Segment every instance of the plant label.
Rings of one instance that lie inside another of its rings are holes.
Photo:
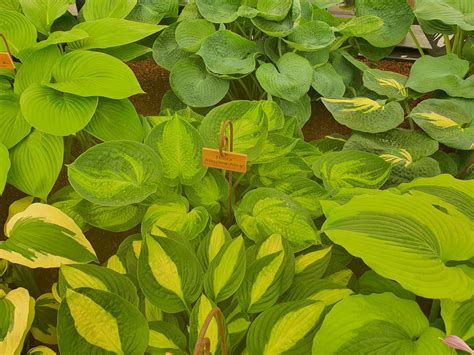
[[[15,66],[13,60],[11,56],[8,52],[0,52],[0,68],[3,69],[15,69]]]
[[[245,173],[247,169],[247,155],[239,153],[224,151],[222,153],[217,149],[203,148],[202,152],[203,160],[203,165],[210,168],[214,168],[237,172],[241,173]]]

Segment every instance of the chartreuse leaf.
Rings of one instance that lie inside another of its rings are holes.
[[[384,21],[380,17],[371,15],[364,16],[357,16],[350,19],[349,21],[341,23],[337,28],[337,31],[349,37],[362,37],[368,35],[373,32],[379,29],[384,26]]]
[[[33,46],[36,42],[37,34],[35,27],[26,17],[19,12],[3,9],[0,13],[0,31],[6,38],[13,56],[17,56],[22,50]]]
[[[72,29],[68,31],[56,31],[51,33],[48,38],[40,42],[37,42],[34,46],[29,48],[24,51],[27,53],[31,53],[30,56],[37,50],[45,48],[51,45],[66,43],[68,43],[76,41],[81,40],[90,36],[86,32],[79,29]],[[29,52],[33,50],[33,53]]]
[[[295,276],[299,277],[308,275],[314,278],[319,278],[323,276],[328,266],[331,259],[332,251],[332,245],[323,249],[308,252],[308,253],[298,255],[295,259]]]
[[[334,42],[335,38],[334,32],[329,25],[322,21],[310,21],[302,23],[298,26],[289,34],[287,42],[290,47],[300,51],[316,51],[328,47]]]
[[[275,162],[282,158],[291,152],[299,141],[297,139],[279,134],[270,133],[264,144],[261,154],[252,162],[255,164],[259,164]]]
[[[176,28],[176,33],[175,35],[178,46],[185,51],[193,53],[197,52],[200,48],[202,42],[216,31],[214,25],[206,20],[202,19],[195,19],[191,20],[185,21],[180,22]]]
[[[256,247],[253,260],[249,260],[249,265],[243,282],[236,295],[239,304],[243,311],[247,313],[259,313],[267,309],[276,303],[278,299],[290,286],[292,282],[294,273],[294,256],[287,242],[279,235],[274,233]]]
[[[4,0],[0,1],[0,8],[3,9],[12,10],[17,12],[21,12],[21,6],[19,2],[19,0]]]
[[[83,217],[77,212],[76,207],[83,199],[69,184],[52,195],[48,200],[49,204],[59,209],[73,219],[76,223],[83,231],[87,230],[88,226]],[[30,204],[33,202],[32,196],[30,201],[26,200],[24,201],[25,205],[23,203],[19,204],[21,211],[25,209]]]
[[[430,327],[428,320],[414,301],[401,299],[390,293],[363,295],[351,296],[336,304],[325,318],[321,327],[315,335],[312,351],[313,354],[331,354],[348,353],[357,354],[378,352],[422,355],[423,354],[451,354],[451,350],[442,343],[438,338],[445,336],[441,330]]]
[[[162,165],[161,160],[151,148],[141,143],[130,141],[111,141],[94,146],[79,156],[68,168],[68,175],[71,185],[82,197],[91,202],[106,206],[123,206],[142,201],[155,192],[159,183],[162,172]]]
[[[146,320],[136,307],[121,297],[110,292],[88,288],[80,288],[75,290],[67,289],[65,297],[60,306],[58,316],[58,327],[59,349],[61,354],[94,353],[105,353],[110,352],[120,354],[143,354],[148,346],[149,332]]]
[[[204,289],[206,294],[216,303],[222,302],[232,296],[239,288],[245,276],[246,264],[245,246],[242,236],[240,236],[225,244],[210,264],[206,272],[204,282]]]
[[[191,303],[197,300],[202,291],[203,271],[195,254],[189,247],[178,241],[169,238],[161,237],[155,237],[145,233],[138,263],[138,280],[142,291],[149,301],[167,313],[177,313],[190,308]]]
[[[57,344],[57,316],[59,304],[51,293],[46,293],[37,298],[35,305],[35,315],[33,323],[30,330],[34,338],[39,341],[46,344]]]
[[[72,219],[55,207],[46,204],[34,203],[23,211],[14,215],[5,226],[5,234],[9,238],[0,244],[0,257],[16,264],[20,264],[32,268],[54,268],[59,267],[63,264],[86,263],[98,260],[91,245],[80,229]]]
[[[355,98],[323,98],[323,102],[326,107],[338,122],[354,130],[371,133],[375,133],[384,132],[389,130],[395,128],[403,122],[404,118],[404,111],[402,107],[399,103],[394,101],[384,104],[365,97],[357,97]]]
[[[171,323],[162,321],[153,321],[148,323],[150,331],[148,349],[147,349],[149,353],[162,353],[169,352],[177,354],[185,353],[187,342],[186,336],[181,331],[178,327]]]
[[[179,3],[174,0],[162,0],[158,1],[150,0],[138,0],[136,5],[128,17],[130,19],[135,21],[155,24],[161,22],[162,18],[178,17]]]
[[[347,287],[346,283],[338,282],[330,278],[318,279],[308,274],[305,275],[296,275],[291,287],[284,296],[284,301],[290,301],[309,300],[322,302],[325,306],[330,307],[335,304],[355,293]],[[350,273],[349,277],[353,275]],[[341,276],[346,276],[345,274]],[[334,274],[332,275],[339,276]]]
[[[446,335],[455,335],[467,340],[474,338],[474,298],[472,298],[463,302],[453,302],[452,300],[446,299],[441,300],[441,313],[446,329]]]
[[[7,95],[0,95],[0,141],[8,150],[14,146],[30,133],[31,127],[29,124],[24,118],[20,110],[18,96],[6,94]]]
[[[369,69],[364,70],[363,79],[364,86],[380,95],[401,101],[406,99],[409,95],[409,89],[405,86],[408,79],[405,75],[397,73],[383,70]]]
[[[71,2],[70,0],[20,0],[21,7],[23,12],[36,27],[39,32],[43,34],[48,35],[50,32],[51,27],[55,20],[63,15],[67,10]]]
[[[238,10],[241,4],[241,0],[197,0],[196,3],[200,14],[207,20],[214,23],[228,23],[232,22],[238,18]]]
[[[322,230],[334,242],[343,246],[350,254],[363,259],[365,263],[381,276],[397,281],[402,287],[420,296],[431,298],[448,298],[456,300],[464,300],[473,296],[474,282],[469,275],[469,267],[462,263],[473,257],[474,243],[472,222],[461,214],[451,215],[443,211],[443,200],[438,199],[438,203],[432,198],[428,199],[421,196],[399,195],[386,191],[373,196],[367,195],[356,196],[350,202],[331,210]]]
[[[398,297],[411,300],[415,300],[416,296],[412,293],[408,291],[403,288],[396,282],[392,280],[387,279],[379,275],[375,272],[373,270],[369,270],[362,275],[359,279],[359,288],[358,292],[361,294],[366,294],[379,293],[390,292],[394,294]]]
[[[1,289],[0,292],[0,353],[5,354],[18,355],[22,354],[23,344],[33,321],[35,314],[35,301],[29,294],[27,289],[23,288],[17,288],[5,294]]]
[[[4,145],[0,143],[0,196],[2,195],[7,181],[8,172],[9,172],[11,165],[9,154],[7,149]]]
[[[313,337],[325,306],[322,302],[318,302],[307,300],[300,300],[302,301],[289,302],[278,304],[265,311],[257,317],[250,327],[247,337],[247,346],[249,353],[266,355],[288,353],[297,353],[302,354],[310,352]]]
[[[130,68],[119,60],[103,53],[88,51],[73,51],[65,55],[58,60],[52,72],[53,82],[45,85],[62,92],[86,97],[95,96],[101,96],[116,99],[123,99],[133,95],[143,93],[138,82]]]
[[[278,181],[294,176],[310,178],[313,174],[310,168],[303,158],[293,154],[291,154],[279,160],[269,163],[261,164],[256,167],[256,176],[253,176],[252,183],[268,186],[274,185]]]
[[[203,266],[207,269],[209,265],[219,253],[222,250],[223,246],[231,241],[231,237],[229,233],[225,227],[220,223],[215,225],[210,234],[207,235],[199,245],[198,250],[198,257]]]
[[[125,18],[132,10],[137,3],[137,0],[88,0],[84,5],[82,9],[82,13],[86,21],[92,21],[101,19],[106,18]]]
[[[124,45],[110,48],[102,49],[101,52],[108,54],[124,62],[128,62],[138,58],[152,52],[151,48],[140,44],[134,43]]]
[[[202,153],[203,141],[198,131],[190,123],[176,115],[173,118],[153,128],[144,142],[154,149],[162,159],[164,178],[168,180],[170,184],[175,185],[179,184],[186,185],[192,185],[201,180],[206,173],[207,169],[202,164]]]
[[[7,182],[29,195],[37,197],[46,200],[59,175],[63,161],[64,147],[63,138],[51,135],[35,130],[12,149],[10,153],[11,166]]]
[[[432,138],[452,148],[467,150],[474,148],[474,123],[470,106],[461,100],[457,99],[427,99],[415,107],[410,115],[418,126],[419,126]]]
[[[37,346],[33,348],[32,348],[28,351],[27,355],[56,355],[56,352],[45,346]]]
[[[189,57],[191,54],[180,47],[177,42],[176,35],[176,30],[179,23],[174,23],[161,32],[154,42],[153,47],[153,58],[158,65],[169,71],[170,71],[176,63],[182,59]],[[187,23],[187,21],[182,23]]]

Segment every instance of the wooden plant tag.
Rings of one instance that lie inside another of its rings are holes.
[[[246,173],[247,169],[247,155],[245,154],[238,153],[226,151],[221,152],[219,149],[203,148],[202,153],[203,161],[203,165],[210,168],[214,168],[241,173]]]
[[[5,69],[15,69],[15,66],[13,60],[11,56],[8,52],[0,52],[0,68]]]

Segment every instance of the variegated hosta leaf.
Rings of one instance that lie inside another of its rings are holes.
[[[298,255],[295,259],[295,276],[303,276],[307,275],[314,278],[318,278],[322,277],[325,273],[331,259],[332,252],[332,245],[321,250],[311,251],[307,253]]]
[[[247,237],[257,242],[261,242],[267,239],[271,234],[280,234],[291,246],[294,251],[300,251],[314,244],[320,244],[320,238],[316,228],[312,220],[310,213],[284,193],[271,188],[258,188],[247,193],[244,197],[235,211],[235,215],[237,223]]]
[[[251,181],[256,185],[270,186],[275,184],[278,181],[291,177],[296,176],[305,178],[309,178],[313,176],[310,166],[306,163],[304,159],[294,154],[291,154],[279,160],[264,164],[260,164],[255,167],[255,175],[253,176]]]
[[[0,144],[0,196],[2,195],[7,181],[8,173],[10,169],[11,165],[8,149],[1,143]]]
[[[320,158],[322,154],[321,152],[317,147],[310,143],[306,142],[300,139],[291,153],[300,157],[311,167],[314,163],[314,162]]]
[[[92,21],[104,18],[125,18],[132,10],[137,3],[137,0],[108,0],[104,1],[98,0],[93,0],[87,2],[82,9],[83,16],[86,21]]]
[[[181,196],[177,196],[172,198],[159,200],[149,207],[143,219],[142,226],[142,235],[148,234],[153,235],[157,235],[154,231],[164,229],[176,232],[189,240],[199,237],[208,224],[209,215],[205,207],[199,206],[189,211],[189,203],[187,199]]]
[[[216,31],[215,26],[211,23],[204,19],[193,19],[191,20],[183,21],[178,23],[176,30],[175,38],[178,45],[183,51],[194,53],[198,51],[201,47],[202,42]]]
[[[446,299],[441,300],[441,313],[446,329],[446,335],[456,335],[467,340],[474,338],[474,298],[472,298],[463,302],[453,302],[452,300]]]
[[[429,99],[422,102],[414,108],[410,115],[416,123],[430,136],[441,143],[453,148],[467,150],[474,148],[474,120],[472,117],[472,107],[465,101],[458,99]]]
[[[396,127],[402,123],[404,119],[404,111],[401,105],[397,102],[392,101],[386,104],[381,103],[368,98],[360,97],[354,98],[345,98],[337,99],[323,98],[323,102],[326,107],[338,122],[354,130],[371,133],[385,132]]]
[[[354,292],[345,285],[334,281],[328,278],[320,279],[316,279],[310,275],[296,275],[291,287],[284,296],[285,301],[290,301],[309,300],[322,302],[325,306],[330,307],[353,294]]]
[[[59,349],[61,354],[70,355],[76,354],[109,353],[137,355],[144,354],[148,346],[149,332],[146,320],[136,307],[121,297],[110,292],[88,288],[80,288],[75,290],[68,289],[59,309],[58,318],[58,329]]]
[[[145,142],[157,152],[163,163],[163,169],[164,177],[173,185],[181,184],[184,185],[192,185],[201,180],[206,173],[206,169],[202,164],[202,153],[203,141],[198,131],[189,123],[176,114],[172,119],[154,127],[148,136]]]
[[[35,314],[33,323],[31,329],[31,333],[36,340],[45,344],[57,344],[57,317],[59,304],[51,293],[46,293],[37,298],[35,306]]]
[[[62,16],[67,10],[71,2],[70,0],[19,0],[23,12],[32,23],[33,23],[41,34],[48,35],[55,20]]]
[[[377,189],[383,186],[389,176],[391,169],[391,164],[383,159],[374,154],[359,151],[345,150],[344,151],[327,153],[317,160],[313,166],[313,171],[318,178],[322,179],[325,187],[332,193],[336,192],[341,188],[359,187]]]
[[[406,85],[408,78],[404,75],[393,72],[375,69],[364,70],[363,79],[364,86],[382,96],[386,96],[389,98],[401,101],[406,99],[409,95],[409,90]]]
[[[0,141],[8,150],[14,146],[30,133],[31,127],[29,123],[24,118],[21,112],[18,97],[12,94],[2,94],[0,97]]]
[[[423,157],[416,161],[414,161],[410,164],[406,164],[409,157],[406,152],[396,151],[383,157],[384,159],[391,160],[392,165],[392,171],[386,184],[385,187],[397,186],[402,183],[410,182],[416,178],[427,177],[433,177],[442,173],[438,161],[437,161],[431,157]]]
[[[313,345],[312,353],[317,355],[321,354],[358,353],[370,354],[380,351],[384,353],[421,355],[426,354],[452,354],[451,350],[438,339],[444,336],[443,332],[436,328],[431,328],[428,320],[420,309],[416,302],[399,298],[391,293],[363,295],[351,296],[336,304],[325,318],[321,327],[316,334]]]
[[[138,267],[138,280],[142,291],[147,298],[154,304],[167,313],[177,313],[186,310],[190,310],[190,305],[197,300],[202,291],[203,273],[201,266],[197,258],[191,249],[184,244],[173,239],[161,237],[156,237],[145,234],[139,258]]]
[[[466,262],[474,256],[474,229],[471,220],[459,213],[451,215],[449,208],[444,213],[445,202],[432,196],[428,198],[420,194],[416,196],[396,194],[386,191],[375,195],[363,195],[354,197],[350,202],[331,210],[322,230],[334,242],[343,246],[348,252],[357,257],[361,257],[365,263],[381,276],[397,281],[404,288],[418,295],[429,298],[450,298],[456,300],[464,300],[472,297],[474,293],[474,280],[469,276],[472,270]]]
[[[45,346],[37,346],[33,348],[32,348],[28,351],[27,355],[56,355],[56,352]]]
[[[162,171],[161,159],[149,146],[133,141],[110,141],[92,147],[78,157],[73,163],[68,166],[68,173],[69,181],[73,187],[82,197],[91,202],[106,206],[123,206],[142,201],[155,192],[161,179]]]
[[[247,337],[247,346],[249,353],[266,355],[287,353],[304,354],[310,354],[313,337],[319,323],[320,318],[323,313],[325,306],[322,302],[318,302],[307,300],[300,300],[302,301],[288,302],[276,305],[259,315],[250,327]]]
[[[223,246],[231,241],[231,237],[227,229],[219,222],[213,229],[199,244],[198,251],[198,257],[201,263],[206,270],[209,265],[219,253],[222,250]]]
[[[49,204],[59,209],[73,219],[77,225],[82,229],[80,230],[86,231],[89,227],[87,223],[84,219],[78,212],[75,207],[83,200],[81,196],[69,185],[68,185],[63,188],[59,190],[51,196],[48,200]],[[33,203],[33,198],[32,200],[29,204]],[[23,210],[28,206],[26,205]]]
[[[6,38],[13,56],[17,56],[21,51],[34,45],[37,39],[37,33],[34,26],[24,15],[19,12],[2,8],[0,15],[0,31]]]
[[[13,216],[7,224],[5,230],[8,239],[0,243],[0,257],[14,263],[23,265],[32,268],[54,268],[59,267],[63,264],[86,263],[98,260],[91,245],[75,222],[60,210],[52,206],[38,203],[34,203],[23,211]]]
[[[138,306],[139,300],[137,295],[137,291],[134,285],[127,277],[107,268],[91,264],[89,265],[62,265],[60,269],[58,287],[60,297],[64,298],[68,289],[76,289],[84,287],[110,292],[116,294],[136,306]]]
[[[127,275],[133,280],[136,285],[138,284],[137,279],[137,274],[138,256],[139,258],[142,242],[142,238],[140,234],[133,234],[124,239],[124,240],[119,246],[115,256],[117,257],[112,262],[116,264],[122,273],[124,269]]]
[[[289,288],[293,280],[294,270],[294,256],[289,247],[287,242],[278,234],[274,234],[268,238],[263,242],[256,246],[254,259],[249,261],[249,265],[243,282],[236,295],[239,304],[243,311],[247,313],[259,313],[270,307],[277,302],[278,298]]]
[[[263,147],[261,154],[251,163],[256,164],[260,164],[269,163],[277,161],[285,156],[291,152],[294,148],[298,142],[298,139],[275,133],[271,133],[265,141]]]
[[[32,324],[35,314],[35,302],[28,292],[25,288],[18,288],[6,294],[0,289],[0,354],[21,355],[24,341]]]
[[[394,294],[400,298],[412,300],[416,300],[416,296],[412,293],[406,290],[402,287],[396,282],[383,277],[378,274],[372,270],[369,270],[362,275],[358,280],[359,288],[358,293],[363,294],[382,293],[386,292],[390,292]]]
[[[186,354],[185,350],[187,345],[187,341],[186,337],[177,326],[171,323],[160,321],[153,321],[148,323],[150,331],[148,349],[146,350],[150,353],[164,353],[169,352],[173,354]]]

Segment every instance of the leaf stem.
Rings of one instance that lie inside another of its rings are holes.
[[[244,91],[247,96],[247,100],[248,100],[252,99],[252,95],[251,95],[250,91],[245,83],[244,84],[243,78],[236,81],[240,84]]]
[[[278,38],[278,49],[279,57],[283,56],[282,55],[282,47],[281,38]]]
[[[438,318],[440,311],[440,300],[438,299],[433,299],[430,311],[429,318],[430,323],[432,323]]]
[[[410,27],[409,31],[410,35],[416,46],[422,58],[423,57],[425,56],[425,55],[420,43],[418,39],[413,31],[411,27]]]
[[[446,50],[446,54],[451,54],[452,52],[451,42],[449,36],[445,34],[443,34],[443,36],[445,44]]]
[[[340,48],[343,43],[348,39],[348,36],[346,35],[344,35],[338,39],[331,47],[330,50],[331,52],[336,50]]]
[[[408,119],[410,127],[411,130],[415,130],[415,126],[413,120],[410,116],[411,112],[411,109],[407,101],[403,101],[406,114],[407,119]]]

